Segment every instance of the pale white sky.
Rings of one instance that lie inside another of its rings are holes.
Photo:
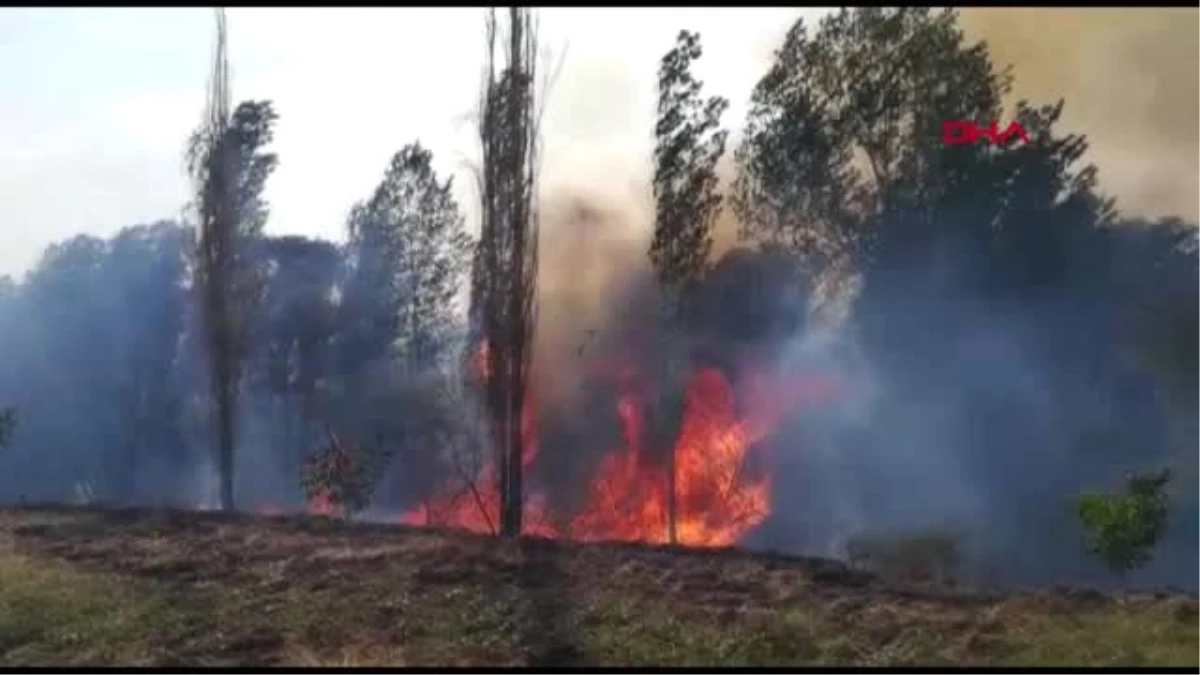
[[[47,244],[83,232],[107,237],[124,226],[179,215],[189,189],[182,171],[182,143],[201,115],[214,35],[211,9],[153,9],[0,9],[0,79],[6,87],[0,105],[0,274],[27,271]],[[432,149],[440,171],[459,171],[465,158],[474,156],[473,128],[468,119],[477,99],[481,74],[483,9],[476,8],[428,9],[262,9],[228,9],[234,100],[272,98],[280,115],[275,146],[281,162],[267,189],[273,213],[267,230],[341,239],[349,206],[370,194],[393,152],[416,138]],[[683,27],[701,32],[705,53],[697,69],[711,91],[731,98],[726,124],[739,127],[750,90],[769,64],[772,51],[797,16],[823,12],[815,9],[587,9],[543,9],[541,16],[543,42],[567,55],[546,111],[544,187],[581,180],[592,190],[624,190],[649,172],[656,63]]]

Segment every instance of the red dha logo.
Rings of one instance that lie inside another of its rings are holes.
[[[984,128],[970,121],[960,120],[947,120],[943,123],[942,134],[942,142],[947,145],[954,145],[968,143],[976,143],[981,136],[985,137],[993,144],[998,144],[1006,141],[1015,135],[1027,143],[1029,139],[1024,127],[1017,122],[1011,122],[1003,132],[998,132],[998,122],[992,122]]]

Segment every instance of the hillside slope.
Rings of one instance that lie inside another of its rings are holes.
[[[1197,603],[1195,596],[1135,595],[1116,597],[1064,592],[1005,595],[891,588],[833,562],[724,551],[683,551],[625,545],[577,545],[536,539],[506,542],[454,532],[352,524],[321,518],[262,517],[178,512],[48,508],[0,511],[0,665],[124,664],[155,665],[647,665],[896,664],[1198,665]]]

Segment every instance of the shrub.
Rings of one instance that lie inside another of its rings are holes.
[[[310,502],[323,501],[349,515],[362,511],[369,505],[375,487],[387,458],[381,447],[374,447],[362,445],[350,446],[344,443],[333,433],[329,431],[327,443],[306,459],[302,468],[301,483]]]
[[[1078,515],[1088,534],[1087,550],[1101,561],[1113,572],[1122,575],[1146,565],[1152,559],[1152,550],[1165,533],[1169,506],[1166,488],[1170,478],[1170,469],[1132,475],[1127,478],[1123,491],[1112,493],[1086,492],[1077,499]]]

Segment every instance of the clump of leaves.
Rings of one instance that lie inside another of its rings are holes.
[[[1170,502],[1165,490],[1170,479],[1170,469],[1163,469],[1159,471],[1130,475],[1123,490],[1113,493],[1086,492],[1078,498],[1078,515],[1088,533],[1087,550],[1116,573],[1123,574],[1142,567],[1151,560],[1153,548],[1165,533]]]
[[[16,412],[14,408],[9,407],[7,408],[0,408],[0,447],[6,447],[9,443],[16,425]]]
[[[382,467],[387,458],[381,442],[374,446],[361,445],[351,446],[341,441],[336,434],[328,432],[326,443],[315,453],[307,458],[302,467],[301,482],[309,501],[322,500],[339,509],[348,515],[362,511],[369,504]]]

